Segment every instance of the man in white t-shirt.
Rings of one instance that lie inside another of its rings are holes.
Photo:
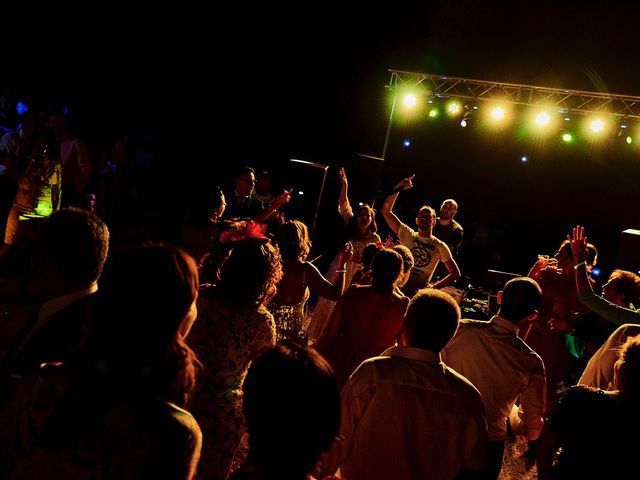
[[[397,236],[402,244],[410,248],[415,262],[408,281],[403,290],[407,296],[411,297],[417,290],[428,286],[434,288],[441,288],[451,284],[461,276],[458,265],[452,257],[449,247],[441,240],[432,235],[432,230],[436,221],[436,213],[434,209],[428,206],[422,206],[416,218],[417,231],[402,223],[392,210],[394,204],[399,192],[413,187],[412,180],[414,175],[402,180],[389,196],[385,199],[381,212],[387,223]],[[432,285],[429,284],[434,271],[440,261],[444,264],[449,273],[444,277]]]

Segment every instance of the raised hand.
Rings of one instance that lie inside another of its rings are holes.
[[[352,258],[353,254],[353,246],[351,242],[347,242],[342,249],[339,254],[338,264],[340,268],[344,268],[342,267]]]
[[[567,235],[567,239],[570,241],[571,249],[575,260],[581,261],[586,258],[586,253],[588,241],[585,235],[585,231],[584,227],[577,225],[572,231],[573,236]]]
[[[404,179],[400,182],[397,185],[394,189],[400,191],[400,189],[405,190],[407,190],[413,187],[413,185],[412,181],[416,174],[412,174],[412,175]]]
[[[344,167],[340,167],[339,172],[341,183],[345,185],[345,187],[348,183],[346,172],[345,173]]]

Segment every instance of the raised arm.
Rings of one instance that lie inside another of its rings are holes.
[[[252,220],[257,223],[262,223],[269,219],[273,215],[277,212],[279,207],[289,202],[291,198],[291,190],[284,190],[279,196],[275,198],[271,204],[264,209],[264,210],[253,217]]]
[[[397,235],[401,224],[401,222],[398,218],[392,211],[393,206],[398,195],[403,190],[407,190],[413,187],[412,179],[416,176],[414,174],[404,179],[394,188],[392,192],[385,200],[382,206],[381,211],[383,217],[393,232]]]
[[[588,242],[584,232],[584,228],[578,225],[572,230],[573,237],[567,235],[568,240],[571,242],[571,248],[575,262],[575,273],[576,285],[578,294],[588,291],[594,293],[588,277],[586,257]]]
[[[341,182],[341,188],[339,196],[338,210],[347,225],[350,222],[354,215],[353,210],[348,198],[348,181],[344,167],[340,167],[339,173]]]
[[[332,285],[319,271],[316,266],[307,261],[305,264],[305,273],[307,276],[308,285],[311,291],[321,297],[331,300],[336,300],[340,298],[344,290],[345,284],[346,264],[351,258],[353,254],[353,245],[348,241],[341,250],[339,254],[336,273],[338,274]]]

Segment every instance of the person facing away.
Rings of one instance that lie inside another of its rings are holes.
[[[92,327],[87,343],[63,363],[45,364],[39,368],[37,378],[29,383],[22,410],[15,416],[17,424],[8,453],[6,478],[112,478],[189,480],[194,477],[201,447],[202,437],[198,424],[185,408],[195,387],[197,359],[184,340],[197,315],[198,274],[194,259],[177,247],[162,243],[150,243],[131,248],[111,259],[105,269],[92,317]]]
[[[576,384],[591,386],[604,390],[610,390],[614,389],[614,367],[618,357],[618,354],[622,346],[629,337],[640,335],[640,325],[636,324],[623,324],[614,331],[607,340],[591,357]]]
[[[396,290],[397,285],[402,275],[403,269],[402,259],[398,253],[388,248],[384,248],[375,254],[371,265],[372,275],[372,285],[352,285],[337,303],[322,337],[318,340],[317,349],[333,367],[340,386],[344,385],[351,374],[363,360],[377,355],[396,344],[408,304],[409,299]]]
[[[34,281],[41,290],[45,299],[37,314],[18,334],[1,368],[3,375],[21,377],[38,368],[41,363],[64,360],[85,342],[89,329],[89,313],[94,294],[98,289],[98,281],[107,257],[109,240],[109,229],[96,215],[82,209],[66,208],[53,213],[44,223],[37,240],[32,262],[35,268]]]
[[[536,462],[539,480],[573,478],[634,478],[640,470],[640,457],[637,450],[636,434],[640,428],[640,419],[637,413],[637,407],[640,401],[640,336],[628,338],[621,349],[614,368],[614,390],[606,391],[583,385],[573,386],[565,392],[549,415],[538,443]]]
[[[232,249],[221,267],[219,282],[211,288],[201,290],[198,302],[198,319],[188,339],[190,344],[203,364],[200,386],[193,396],[192,410],[202,428],[204,436],[202,455],[199,468],[202,478],[227,478],[231,471],[244,429],[241,410],[242,398],[242,384],[252,361],[265,351],[276,345],[276,331],[273,315],[265,308],[276,291],[276,287],[282,276],[282,265],[279,249],[265,237],[237,238],[231,242]]]
[[[340,259],[338,263],[341,274],[336,277],[332,283],[327,280],[312,263],[306,260],[311,248],[311,244],[307,226],[299,220],[289,220],[279,228],[277,243],[283,260],[283,276],[277,287],[277,292],[267,307],[274,317],[278,341],[285,339],[303,344],[307,343],[306,321],[306,306],[310,291],[322,298],[336,300],[341,297],[344,287],[346,270],[345,265],[352,256],[352,246],[348,242],[340,253]]]
[[[336,438],[340,425],[340,391],[331,367],[315,350],[291,344],[284,344],[266,352],[252,363],[243,386],[243,411],[247,422],[249,434],[249,450],[248,459],[238,472],[231,476],[232,480],[261,480],[274,479],[305,480],[309,478],[321,454],[328,450]]]
[[[486,478],[497,479],[501,470],[508,417],[514,432],[532,440],[536,440],[542,430],[546,393],[546,384],[544,366],[541,359],[518,335],[518,323],[525,319],[533,319],[537,314],[536,310],[541,301],[541,290],[536,281],[526,277],[518,277],[507,282],[502,292],[498,293],[499,312],[488,321],[482,321],[463,319],[455,336],[442,352],[443,361],[472,382],[482,395],[486,411],[489,434],[484,472]],[[519,408],[513,407],[519,399]]]
[[[451,479],[462,473],[478,472],[483,466],[487,436],[487,428],[481,395],[471,382],[443,363],[439,354],[456,332],[460,317],[459,307],[450,295],[434,289],[423,289],[413,297],[406,313],[399,345],[388,349],[379,356],[364,361],[349,379],[342,392],[342,423],[339,439],[321,462],[321,474],[332,474],[340,467],[341,475],[350,480]]]
[[[428,206],[421,207],[416,218],[417,231],[402,223],[392,210],[395,201],[401,190],[412,188],[414,175],[402,180],[394,190],[385,200],[381,209],[381,213],[389,226],[398,237],[401,244],[411,249],[415,263],[408,281],[403,290],[407,296],[411,297],[418,289],[426,287],[439,288],[449,285],[461,276],[457,263],[452,257],[450,249],[444,242],[433,235],[433,228],[436,222],[436,215],[434,209]],[[430,286],[431,278],[439,262],[444,263],[448,274]]]

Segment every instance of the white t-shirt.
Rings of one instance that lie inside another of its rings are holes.
[[[449,247],[444,242],[433,236],[429,237],[425,237],[419,236],[417,232],[409,227],[405,224],[401,222],[398,232],[398,237],[402,245],[408,247],[411,251],[414,257],[414,266],[411,271],[409,280],[403,289],[407,295],[412,294],[419,289],[425,287],[430,280],[439,261],[446,262],[452,258]]]

